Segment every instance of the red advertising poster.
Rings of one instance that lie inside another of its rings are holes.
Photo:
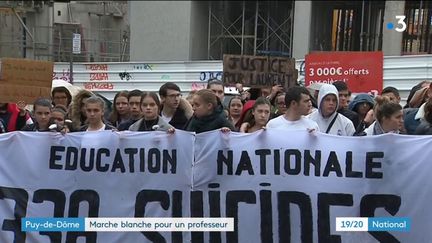
[[[305,62],[305,85],[308,86],[313,83],[328,83],[330,84],[336,81],[342,81],[346,82],[350,90],[354,93],[361,93],[363,92],[376,94],[381,92],[383,87],[383,52],[322,52],[320,53],[314,53],[306,55]]]

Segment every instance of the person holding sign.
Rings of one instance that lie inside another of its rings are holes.
[[[341,136],[351,136],[355,133],[355,129],[353,124],[351,120],[337,112],[339,104],[339,95],[337,90],[335,86],[328,84],[322,84],[319,91],[318,98],[318,109],[308,116],[318,124],[320,131],[330,134]]]
[[[172,134],[175,130],[174,127],[165,121],[159,114],[160,109],[161,105],[160,101],[156,93],[152,92],[143,92],[141,99],[141,109],[144,116],[136,122],[129,127],[129,131],[166,131]]]
[[[197,91],[193,98],[193,106],[194,114],[185,126],[185,130],[200,133],[213,130],[220,129],[224,132],[227,132],[235,130],[234,126],[227,119],[221,102],[213,91],[207,89],[204,89]]]
[[[310,94],[308,90],[304,87],[298,86],[294,86],[289,88],[285,96],[285,102],[287,110],[285,114],[277,117],[269,121],[267,125],[267,129],[279,128],[287,130],[307,130],[310,132],[315,131],[319,131],[319,127],[317,123],[309,118],[305,117],[309,112],[312,106]]]

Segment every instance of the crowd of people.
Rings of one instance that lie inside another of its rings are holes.
[[[105,101],[90,91],[82,90],[72,97],[68,89],[64,87],[57,87],[52,90],[51,99],[39,98],[34,102],[32,111],[26,110],[24,102],[12,103],[0,103],[0,133],[16,131],[35,131],[40,132],[55,131],[64,133],[107,130],[126,131],[164,131],[172,134],[177,129],[199,133],[219,129],[223,132],[235,131],[245,133],[250,133],[265,129],[306,130],[310,132],[318,132],[342,136],[365,136],[392,133],[416,135],[432,135],[432,82],[423,81],[412,88],[406,105],[402,108],[399,91],[393,87],[385,87],[379,96],[373,97],[366,93],[357,94],[353,99],[349,88],[345,82],[339,81],[329,84],[315,84],[312,90],[301,86],[286,88],[279,85],[265,88],[252,88],[244,90],[241,84],[236,84],[239,94],[232,97],[224,97],[224,85],[219,79],[211,79],[207,85],[207,89],[191,92],[184,99],[178,85],[169,81],[161,86],[158,93],[139,90],[121,91],[114,96],[112,113],[105,115]]]

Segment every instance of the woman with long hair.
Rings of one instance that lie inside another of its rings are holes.
[[[143,117],[129,127],[129,131],[166,131],[171,133],[175,131],[174,127],[169,124],[163,120],[160,116],[160,110],[161,104],[158,95],[154,92],[143,92],[140,103],[141,110],[143,113]]]
[[[269,120],[270,116],[271,109],[271,105],[267,98],[261,97],[259,97],[255,102],[251,110],[249,110],[249,113],[245,115],[244,123],[242,125],[240,129],[240,132],[249,133],[251,133],[259,130],[265,127]]]
[[[113,109],[109,116],[109,119],[108,119],[111,124],[112,125],[118,128],[119,124],[128,120],[129,120],[129,109],[128,96],[129,92],[127,91],[119,91],[115,96],[113,102]]]
[[[233,96],[230,100],[228,104],[229,118],[228,120],[234,125],[236,129],[239,129],[241,124],[238,124],[241,114],[243,107],[243,105],[242,100],[240,96]]]
[[[78,130],[83,126],[86,124],[87,119],[85,109],[85,101],[89,98],[93,96],[93,93],[87,90],[80,90],[73,98],[72,102],[70,106],[69,116],[72,121],[72,130]]]

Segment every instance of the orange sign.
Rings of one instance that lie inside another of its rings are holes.
[[[346,82],[350,90],[355,93],[380,93],[383,87],[383,52],[318,52],[317,53],[307,54],[305,60],[305,85],[308,86],[313,83],[328,83],[330,84],[336,81],[342,81]]]

